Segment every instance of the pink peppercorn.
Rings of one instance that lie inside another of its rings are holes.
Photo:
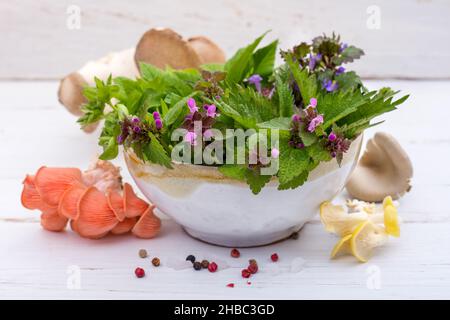
[[[208,270],[211,272],[216,272],[218,268],[217,264],[215,262],[211,262],[208,266]]]
[[[231,256],[235,258],[239,258],[240,256],[240,251],[237,249],[235,248],[231,250]]]
[[[274,262],[277,262],[279,258],[278,254],[277,253],[273,253],[271,256],[271,260]]]
[[[251,272],[247,269],[243,269],[241,272],[243,278],[249,278],[251,276]]]
[[[137,278],[141,278],[145,276],[145,270],[143,268],[137,267],[135,270],[135,274]]]
[[[250,264],[247,269],[251,274],[254,274],[258,272],[258,265],[255,263],[251,264]]]

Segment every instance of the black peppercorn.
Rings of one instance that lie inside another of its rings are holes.
[[[160,264],[160,259],[156,257],[152,259],[152,262],[153,266],[158,267]]]
[[[201,263],[202,268],[203,268],[207,269],[209,265],[209,261],[207,260],[203,260]]]
[[[202,266],[200,262],[197,261],[193,263],[193,268],[198,271],[199,270],[203,269],[202,268]]]
[[[189,255],[186,257],[186,261],[191,261],[193,264],[195,261],[195,256],[191,255]]]

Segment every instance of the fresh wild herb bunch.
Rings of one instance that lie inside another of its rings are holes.
[[[269,136],[278,133],[279,139],[277,145],[268,146],[266,154],[255,153],[249,143],[237,147],[230,153],[214,154],[214,161],[202,165],[215,165],[225,176],[247,182],[255,195],[275,176],[278,180],[280,190],[296,188],[306,181],[310,172],[321,162],[335,159],[339,164],[355,138],[368,127],[378,124],[371,122],[373,118],[393,110],[406,100],[408,95],[394,100],[395,91],[385,88],[375,91],[368,91],[357,74],[346,69],[345,65],[361,57],[365,53],[360,49],[341,42],[340,37],[334,34],[330,36],[323,35],[313,39],[311,43],[301,43],[290,50],[280,52],[285,63],[275,68],[275,60],[278,42],[274,41],[265,46],[258,48],[265,34],[247,46],[238,50],[225,64],[207,64],[198,69],[174,70],[170,68],[162,70],[148,64],[140,64],[141,76],[138,80],[119,77],[103,82],[96,78],[96,87],[87,87],[84,92],[88,102],[83,106],[84,115],[77,121],[83,126],[105,119],[99,143],[103,148],[102,159],[112,159],[118,156],[119,144],[131,149],[143,161],[171,168],[173,163],[171,155],[179,144],[183,145],[182,150],[191,161],[194,156],[190,146],[205,150],[215,142],[235,138],[228,135],[227,129],[253,130],[257,136],[268,130]],[[261,173],[268,165],[268,159],[277,160],[279,171],[269,175]],[[244,152],[250,160],[236,164],[229,159],[239,151]],[[183,136],[176,141],[172,140],[174,132],[181,129],[185,130]],[[202,122],[198,132],[194,130],[195,122]],[[223,133],[220,139],[213,132]]]

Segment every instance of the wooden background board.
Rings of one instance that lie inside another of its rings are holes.
[[[172,220],[164,220],[162,235],[154,240],[139,240],[130,235],[119,237],[109,237],[96,241],[82,239],[72,232],[54,233],[43,231],[38,222],[39,214],[22,208],[20,204],[21,182],[26,173],[33,173],[42,165],[87,167],[89,161],[98,150],[96,143],[98,132],[88,136],[80,131],[73,118],[56,100],[57,81],[4,81],[0,83],[2,124],[0,128],[1,159],[0,170],[0,298],[83,298],[90,299],[113,298],[155,299],[172,298],[199,299],[214,298],[247,299],[318,298],[384,299],[395,298],[450,298],[450,182],[450,171],[448,167],[450,137],[448,128],[440,124],[439,119],[450,119],[450,81],[368,81],[367,85],[372,89],[387,85],[411,94],[411,98],[398,110],[381,117],[389,121],[366,132],[366,140],[377,130],[387,131],[396,137],[411,157],[415,169],[411,192],[401,199],[399,212],[403,220],[402,235],[399,239],[391,238],[386,246],[379,249],[368,264],[359,264],[352,256],[330,261],[329,254],[337,238],[325,232],[317,217],[302,230],[298,240],[290,240],[266,247],[242,250],[242,258],[237,260],[230,258],[228,249],[208,245],[191,239]],[[213,274],[178,268],[178,264],[170,261],[182,259],[190,254],[219,261],[220,272]],[[251,278],[252,285],[248,285],[239,275],[248,258],[255,258],[260,262],[261,272]],[[139,248],[146,248],[152,256],[160,256],[162,264],[159,269],[151,268],[149,260],[143,261],[136,255]],[[132,272],[138,264],[146,268],[148,277],[136,280]],[[121,166],[125,181],[132,182],[121,158],[114,162]],[[270,263],[268,256],[274,252],[279,252],[280,260],[277,264]],[[79,275],[80,287],[73,286],[73,275]],[[236,283],[235,289],[226,288],[226,283]],[[336,201],[342,201],[348,196],[343,192]]]
[[[143,32],[149,28],[158,26],[171,27],[186,36],[201,34],[211,37],[221,45],[229,56],[237,49],[270,28],[268,39],[280,38],[282,48],[287,48],[300,41],[306,41],[323,32],[337,31],[349,42],[364,48],[367,54],[363,61],[354,64],[354,68],[365,77],[382,78],[407,78],[450,79],[450,2],[445,0],[348,0],[344,1],[256,0],[237,1],[231,0],[195,0],[191,1],[177,0],[94,1],[90,0],[11,0],[0,2],[0,79],[57,79],[75,70],[89,60],[98,58],[110,52],[134,46]],[[67,11],[70,5],[76,5],[81,11],[80,29],[69,29],[66,22],[73,21]],[[379,30],[375,19],[379,16]]]

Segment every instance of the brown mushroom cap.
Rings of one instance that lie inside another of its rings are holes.
[[[372,202],[381,201],[387,196],[397,199],[411,189],[410,180],[413,174],[413,167],[408,155],[393,136],[384,132],[377,132],[373,138],[368,141],[365,152],[361,158],[350,178],[346,186],[347,190],[352,197],[362,200]]]
[[[77,116],[81,116],[83,114],[81,110],[81,105],[87,101],[83,94],[83,89],[87,84],[83,77],[77,72],[73,72],[61,80],[60,85],[58,91],[58,99],[60,103],[66,107],[68,111]],[[93,123],[82,128],[86,133],[90,133],[94,131],[97,127],[99,123]]]
[[[58,98],[59,102],[67,108],[69,112],[77,116],[83,115],[80,109],[80,105],[86,103],[86,99],[82,93],[84,88],[87,84],[83,77],[77,72],[73,72],[68,75],[61,80],[60,85],[58,91]]]
[[[202,64],[213,63],[224,63],[226,59],[225,54],[222,49],[218,47],[215,43],[208,38],[203,36],[195,36],[197,37],[192,37],[187,40],[189,44],[196,52],[200,57]]]
[[[190,46],[188,42],[182,39],[182,37],[171,29],[163,28],[165,29],[152,29],[146,32],[141,38],[136,47],[135,58],[136,63],[139,67],[140,62],[151,64],[159,68],[163,68],[169,66],[175,69],[194,68],[199,66],[202,62],[199,56],[194,49]]]

